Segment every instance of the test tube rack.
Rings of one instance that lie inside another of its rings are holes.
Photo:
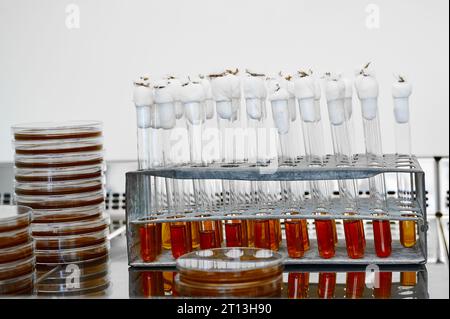
[[[161,223],[173,221],[170,217],[184,215],[176,221],[194,222],[205,220],[217,220],[238,219],[234,215],[238,214],[240,220],[273,219],[331,219],[336,220],[349,219],[372,220],[380,219],[392,221],[416,220],[418,240],[413,248],[404,248],[398,241],[393,241],[391,257],[383,258],[376,257],[373,246],[373,241],[368,241],[365,256],[359,259],[350,259],[346,252],[345,243],[340,242],[336,248],[335,257],[328,259],[320,258],[315,243],[311,240],[311,247],[302,258],[288,258],[284,239],[279,252],[285,256],[284,265],[323,265],[327,264],[362,265],[398,265],[425,264],[427,260],[427,248],[426,233],[428,228],[426,214],[425,175],[416,157],[393,154],[384,154],[382,163],[374,161],[364,154],[356,154],[350,163],[344,166],[334,155],[327,155],[320,167],[305,158],[300,158],[293,162],[261,167],[246,163],[240,164],[211,164],[205,167],[181,166],[134,171],[126,173],[126,213],[128,257],[129,265],[133,267],[174,267],[176,262],[169,250],[164,250],[157,260],[152,262],[143,262],[139,253],[140,242],[137,228],[148,223]],[[212,211],[199,207],[192,207],[192,211],[149,211],[151,190],[148,186],[152,177],[175,179],[233,180],[240,181],[308,181],[317,180],[366,179],[379,174],[410,174],[414,180],[412,202],[406,206],[396,198],[387,198],[385,215],[380,216],[370,208],[370,198],[358,198],[358,208],[355,215],[345,215],[347,211],[339,198],[332,199],[326,210],[326,215],[316,214],[320,211],[312,200],[307,199],[294,208],[282,202],[257,206],[246,204],[236,207],[218,207]],[[290,212],[297,212],[298,214],[286,216]],[[265,213],[262,217],[259,213]]]

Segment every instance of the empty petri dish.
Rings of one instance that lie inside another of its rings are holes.
[[[12,130],[15,140],[48,140],[74,138],[89,138],[101,136],[102,132],[102,123],[98,121],[68,121],[66,122],[53,123],[51,122],[41,122],[17,124],[12,127]]]
[[[6,232],[18,229],[27,227],[30,225],[32,217],[32,209],[28,207],[23,206],[5,205],[0,205],[0,232]]]
[[[7,263],[0,264],[0,281],[3,280],[10,279],[22,276],[28,274],[32,273],[35,269],[35,260],[34,256],[27,258]]]
[[[34,243],[33,241],[29,241],[29,242],[16,246],[9,247],[5,248],[0,248],[0,264],[7,263],[26,258],[30,257],[34,255]]]

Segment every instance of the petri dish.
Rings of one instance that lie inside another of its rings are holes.
[[[53,209],[74,208],[87,206],[98,205],[104,202],[104,190],[97,191],[77,194],[59,195],[37,196],[30,195],[24,196],[20,195],[16,195],[16,202],[20,205],[28,206],[34,209]]]
[[[35,250],[36,262],[44,264],[65,264],[80,261],[84,261],[101,257],[108,255],[110,247],[109,241],[98,245],[90,246],[79,248],[68,249],[52,250]]]
[[[23,206],[5,205],[0,205],[0,233],[28,227],[30,225],[32,217],[32,209],[28,207]]]
[[[13,135],[15,140],[48,140],[74,138],[89,138],[101,136],[102,132],[102,123],[99,121],[68,121],[64,122],[45,122],[25,123],[14,125],[12,128]]]
[[[25,155],[15,154],[15,167],[20,169],[27,168],[31,169],[44,168],[53,168],[76,167],[83,166],[98,165],[103,164],[103,159],[104,155],[103,151],[98,151],[96,152],[72,153],[62,154],[40,155]]]
[[[34,292],[35,273],[34,272],[12,279],[0,280],[0,295],[30,295]]]
[[[37,277],[40,278],[45,276],[45,280],[61,280],[61,278],[67,278],[67,276],[73,273],[73,269],[77,270],[80,276],[84,276],[86,277],[94,275],[108,271],[109,267],[109,257],[110,256],[106,255],[101,257],[89,260],[73,263],[61,265],[36,264]]]
[[[0,249],[7,248],[15,247],[29,242],[32,240],[31,233],[31,227],[24,227],[26,228],[21,228],[4,232],[0,232]]]
[[[41,250],[54,250],[63,249],[78,248],[88,246],[96,245],[104,243],[108,240],[109,229],[105,229],[100,231],[76,235],[62,236],[33,236],[35,241],[36,249]]]
[[[34,256],[27,258],[7,263],[0,264],[0,281],[3,280],[10,279],[22,276],[34,272],[35,268],[35,260]]]
[[[68,286],[66,283],[62,284],[43,283],[39,283],[36,288],[38,295],[55,296],[86,296],[94,293],[98,293],[103,291],[107,289],[110,285],[110,281],[109,274],[105,276],[85,281],[80,281],[78,285],[74,286],[70,285]]]
[[[99,191],[103,190],[104,180],[101,176],[100,178],[96,178],[74,181],[67,181],[37,182],[28,182],[24,183],[20,182],[15,182],[15,194],[21,196],[25,195],[38,196],[66,195]]]
[[[64,223],[44,223],[32,224],[32,231],[33,235],[38,237],[43,236],[63,236],[84,234],[106,230],[108,229],[110,222],[110,217],[106,214],[102,214],[101,216],[79,221],[72,221]]]
[[[101,138],[77,139],[47,140],[23,141],[14,141],[13,145],[15,149],[15,154],[20,155],[31,155],[29,156],[40,155],[62,154],[73,153],[98,152],[103,150],[103,139]]]
[[[37,224],[74,222],[94,219],[102,216],[104,209],[104,204],[95,205],[89,206],[72,208],[60,209],[53,209],[33,210],[33,227],[38,227]]]
[[[26,258],[30,257],[34,255],[34,244],[33,240],[23,244],[22,245],[4,248],[0,248],[0,265],[4,263],[7,263]]]
[[[69,167],[31,168],[15,168],[14,173],[16,182],[22,183],[37,182],[47,182],[76,181],[97,178],[101,178],[105,169],[104,163],[101,164]]]
[[[268,249],[244,248],[234,247],[236,248],[219,248],[197,251],[187,254],[177,259],[176,264],[181,279],[191,281],[216,284],[231,283],[236,283],[250,281],[255,281],[278,276],[282,273],[283,267],[282,263],[283,259],[282,255]]]

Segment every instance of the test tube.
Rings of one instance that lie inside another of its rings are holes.
[[[265,145],[267,138],[264,138],[263,133],[267,133],[267,117],[266,100],[267,92],[265,84],[265,74],[254,72],[247,69],[246,74],[243,78],[243,90],[245,101],[248,132],[248,145],[249,153],[248,158],[250,163],[257,166],[266,165],[269,159],[265,153],[266,148]],[[269,203],[270,187],[269,182],[250,181],[250,203],[255,206],[263,205]],[[249,245],[254,246],[254,220],[247,220]]]
[[[381,140],[381,136],[378,113],[378,83],[371,70],[369,69],[370,63],[367,63],[362,69],[356,77],[355,85],[361,104],[363,120],[366,154],[368,158],[368,165],[374,167],[383,167],[383,158]],[[390,256],[392,249],[392,238],[389,220],[377,219],[372,221],[374,237],[375,251],[378,257],[384,258]],[[380,216],[386,215],[386,190],[384,174],[380,174],[376,176],[369,178],[369,184],[371,204],[371,208],[375,215]]]
[[[400,272],[400,284],[403,286],[415,286],[417,283],[417,273],[414,271],[409,271],[405,272]]]
[[[267,214],[263,213],[258,213],[257,216],[261,216],[263,219],[254,219],[254,244],[256,248],[266,249],[270,249],[275,251],[279,251],[279,243],[280,227],[279,220],[267,219]]]
[[[157,165],[159,156],[161,150],[158,146],[158,134],[154,126],[155,115],[153,111],[154,106],[153,91],[147,76],[144,76],[134,83],[133,101],[136,107],[137,120],[138,160],[138,168],[142,170],[151,168]],[[145,262],[149,262],[154,261],[161,252],[161,224],[157,223],[148,223],[139,228],[141,258]],[[162,181],[160,178],[152,177],[143,181],[143,187],[150,196],[144,203],[146,213],[155,212],[161,207],[161,199],[160,186]]]
[[[320,272],[319,274],[318,291],[317,289],[318,296],[319,298],[326,299],[333,299],[334,297],[336,284],[336,280],[337,276],[336,272]]]
[[[345,84],[340,75],[328,73],[325,75],[326,83],[326,93],[329,117],[331,129],[334,153],[337,160],[337,164],[341,167],[351,167],[353,156],[351,148],[346,114],[344,100],[345,102]],[[352,219],[343,219],[344,228],[347,252],[348,256],[353,259],[356,259],[364,257],[365,244],[362,220]],[[357,188],[355,180],[338,180],[339,194],[346,211],[346,215],[355,215],[357,210]]]
[[[145,271],[140,274],[142,285],[142,293],[144,297],[164,296],[164,286],[163,273],[160,271]]]
[[[288,276],[288,298],[293,299],[304,299],[308,298],[309,288],[309,272],[290,272]]]
[[[396,154],[404,160],[408,161],[407,165],[411,159],[411,131],[409,121],[409,97],[412,93],[412,84],[406,80],[405,76],[400,75],[396,75],[396,81],[393,83],[392,92],[394,104],[395,128]],[[402,206],[411,207],[413,203],[413,174],[404,174],[397,173],[397,196]],[[411,220],[399,222],[400,232],[400,241],[403,246],[407,248],[413,247],[416,243],[416,222]]]
[[[302,123],[303,135],[305,143],[305,153],[310,167],[319,167],[323,166],[324,150],[324,145],[320,109],[320,102],[321,90],[317,80],[312,76],[312,72],[299,71],[299,76],[295,81],[295,93],[299,106]],[[316,219],[315,224],[319,254],[321,258],[332,258],[335,254],[335,247],[337,236],[334,224],[332,220],[322,219]],[[329,189],[327,181],[310,181],[311,196],[318,211],[317,213],[326,215],[326,211],[329,199]]]
[[[246,161],[243,152],[244,148],[243,144],[243,139],[238,132],[242,132],[241,119],[241,82],[238,75],[239,69],[215,72],[209,75],[210,82],[212,90],[212,94],[216,103],[217,124],[220,134],[220,163],[225,166],[235,166]],[[237,205],[245,201],[245,196],[241,187],[246,183],[241,183],[231,180],[222,180],[222,206],[228,207],[232,210]],[[234,246],[240,244],[248,245],[247,230],[248,226],[246,221],[232,220],[234,221],[225,221],[226,243],[228,247]],[[228,234],[235,234],[233,238],[228,238]]]
[[[289,146],[289,138],[288,134],[290,129],[291,119],[289,105],[289,94],[286,88],[283,88],[278,81],[273,80],[269,82],[269,90],[270,94],[269,99],[271,101],[272,115],[274,123],[278,133],[280,148],[280,158],[282,162],[293,162],[288,150]],[[285,222],[286,244],[287,242],[288,253],[291,258],[298,258],[303,257],[304,254],[303,225],[300,219],[287,219]],[[281,187],[284,201],[291,205],[292,195],[292,190],[290,182],[281,182]],[[297,215],[299,213],[291,213]]]
[[[346,275],[346,283],[345,294],[346,298],[353,299],[358,299],[363,297],[365,286],[365,272],[361,271],[362,272],[347,272]]]
[[[226,216],[232,216],[237,218],[235,219],[228,219],[224,221],[225,227],[225,231],[226,247],[248,247],[247,232],[247,220],[242,220],[238,219],[239,214],[231,214],[226,214]]]
[[[204,220],[199,222],[200,249],[204,249],[217,248],[221,247],[221,233],[220,235],[221,221],[219,220]],[[201,215],[198,217],[208,217],[212,215],[204,214],[206,215]]]
[[[172,254],[175,259],[187,253],[192,251],[192,243],[191,226],[191,222],[179,221],[175,220],[184,216],[180,215],[169,217],[175,221],[169,223],[170,227],[171,248]]]

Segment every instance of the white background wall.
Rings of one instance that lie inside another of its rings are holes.
[[[331,70],[338,70],[352,76],[355,68],[367,61],[373,61],[380,84],[380,109],[384,148],[386,152],[394,152],[394,133],[391,94],[392,73],[398,71],[406,73],[414,84],[414,92],[411,98],[413,137],[413,151],[419,155],[449,155],[449,83],[448,0],[442,0],[313,0],[279,0],[275,1],[255,0],[194,0],[188,1],[162,0],[158,1],[138,0],[0,0],[0,161],[12,161],[10,126],[18,122],[81,119],[102,119],[104,123],[108,159],[132,159],[136,158],[135,119],[134,108],[131,102],[132,82],[139,74],[148,73],[154,77],[169,73],[182,74],[204,72],[222,66],[250,67],[269,72],[311,67],[321,73]],[[66,28],[66,6],[73,3],[80,8],[80,29]],[[379,28],[370,29],[366,26],[367,6],[371,3],[378,5],[380,12]],[[363,151],[360,113],[357,109],[358,148]],[[324,120],[329,122],[323,105]],[[328,127],[325,132],[329,141]]]

